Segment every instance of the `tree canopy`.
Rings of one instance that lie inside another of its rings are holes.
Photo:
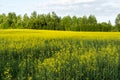
[[[95,16],[94,15],[84,16],[83,17],[71,16],[67,15],[69,16],[60,17],[54,12],[46,14],[38,14],[35,10],[34,13],[33,11],[29,17],[26,13],[22,16],[20,15],[16,15],[16,13],[12,12],[8,13],[7,15],[3,13],[4,14],[0,14],[0,28],[3,29],[19,29],[17,28],[22,29],[36,29],[53,30],[57,30],[74,31],[107,31],[105,32],[112,31],[120,31],[120,14],[117,15],[115,22],[115,26],[111,25],[111,21],[105,22],[98,23],[98,22]]]

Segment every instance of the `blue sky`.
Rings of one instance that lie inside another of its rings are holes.
[[[62,16],[70,15],[73,16],[73,15],[80,16],[80,17],[85,15],[88,16],[91,14],[96,16],[96,17],[98,21],[98,22],[102,22],[104,21],[106,22],[110,20],[112,23],[113,25],[114,23],[114,21],[118,13],[119,15],[120,11],[120,0],[0,0],[0,14],[3,13],[15,12],[17,15],[21,14],[22,16],[25,12],[26,13],[29,15],[32,13],[30,12],[37,11],[37,13],[41,14],[45,13],[46,14],[53,11],[57,13],[57,15]]]

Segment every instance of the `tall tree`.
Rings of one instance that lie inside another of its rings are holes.
[[[15,23],[16,25],[17,19],[16,14],[14,12],[10,12],[9,14],[8,12],[7,20],[7,24],[6,22],[7,26],[7,27],[14,28],[15,28]]]
[[[37,12],[35,11],[31,13],[29,25],[32,29],[36,29],[36,25],[37,25],[36,21],[37,17]]]
[[[79,17],[78,20],[78,24],[77,31],[82,31],[82,26],[83,28],[82,23],[82,17]]]
[[[29,22],[30,22],[28,15],[25,13],[23,17],[23,18],[22,22],[23,20],[22,24],[23,22],[23,27],[26,28],[30,29],[28,28],[30,28]]]
[[[51,23],[51,15],[52,14],[48,13],[45,18],[46,20],[46,25],[48,25],[44,28],[50,30],[52,28]]]
[[[54,11],[53,13],[52,11],[52,20],[53,24],[52,22],[53,26],[53,30],[56,30],[59,23],[59,18]]]
[[[95,16],[94,15],[90,15],[88,18],[88,23],[91,24],[97,24],[97,20]]]
[[[112,30],[111,29],[110,24],[106,22],[103,22],[98,24],[99,31],[105,32],[103,31],[107,32]]]
[[[46,25],[45,15],[43,14],[39,15],[38,16],[36,23],[37,21],[37,26],[35,26],[39,29],[45,29]]]
[[[78,24],[78,20],[76,16],[74,16],[72,17],[72,21],[71,30],[74,31],[80,31],[78,30],[77,30]]]
[[[115,20],[115,24],[119,32],[120,30],[120,14],[118,14]]]
[[[22,18],[21,15],[18,15],[17,17],[17,21],[15,25],[15,28],[23,28]]]
[[[112,25],[110,19],[108,22],[108,26],[109,30],[107,31],[112,31]]]
[[[6,21],[6,15],[4,13],[0,15],[0,28],[5,28],[5,25],[4,25]]]
[[[84,31],[88,31],[88,20],[87,16],[83,16],[82,19],[82,25],[81,23],[82,27],[81,30]]]
[[[93,31],[97,30],[97,20],[95,16],[94,15],[90,15],[88,18],[88,28],[87,26],[88,30],[89,31]]]
[[[72,21],[72,20],[70,16],[66,16],[62,18],[61,22],[61,26],[62,26],[64,30],[71,30],[70,25],[71,27]]]

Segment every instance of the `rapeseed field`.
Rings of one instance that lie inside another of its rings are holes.
[[[54,31],[44,30],[14,29],[9,29],[7,30],[0,30],[0,80],[120,80],[120,33],[118,32],[82,32],[62,31]]]

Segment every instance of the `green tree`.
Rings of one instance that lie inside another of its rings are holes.
[[[108,22],[108,26],[109,30],[107,31],[112,31],[112,25],[110,19]]]
[[[29,25],[31,29],[36,29],[37,23],[36,24],[37,16],[37,12],[35,11],[31,13]]]
[[[83,28],[82,23],[82,17],[79,17],[78,20],[78,24],[77,31],[82,31],[82,26]]]
[[[5,28],[4,24],[6,20],[6,15],[4,13],[0,15],[0,28]]]
[[[44,14],[38,15],[37,22],[36,20],[37,24],[36,28],[39,29],[45,29],[46,25],[45,15]]]
[[[27,14],[25,13],[23,17],[23,21],[22,24],[23,22],[23,27],[26,28],[30,28],[29,22],[29,18]]]
[[[46,21],[46,25],[48,25],[44,28],[50,30],[52,26],[51,25],[51,14],[49,12],[45,17]]]
[[[97,20],[95,16],[94,15],[90,15],[88,18],[88,23],[91,24],[97,24]]]
[[[67,16],[63,17],[61,21],[61,26],[64,28],[62,29],[69,31],[67,30],[71,30],[70,25],[71,27],[72,21],[72,20],[70,16]]]
[[[88,31],[88,20],[87,16],[83,16],[82,18],[82,22],[81,26],[82,24],[81,30],[84,31]]]
[[[17,17],[17,21],[15,25],[15,28],[23,28],[22,18],[21,15],[18,15]]]
[[[15,23],[16,25],[17,19],[16,14],[13,12],[9,12],[11,13],[8,13],[7,19],[6,26],[10,28],[15,28]]]
[[[111,31],[111,27],[110,23],[103,22],[98,24],[99,30],[99,31],[106,32]]]
[[[79,31],[78,27],[77,29],[78,25],[78,20],[76,16],[74,16],[72,17],[72,21],[71,30],[74,31]]]
[[[119,32],[120,30],[120,14],[118,14],[115,20],[115,24]]]
[[[95,16],[94,15],[90,15],[88,18],[88,28],[87,26],[89,32],[90,31],[96,31],[98,29],[97,26],[97,20]]]
[[[53,30],[56,30],[58,26],[59,22],[59,18],[54,11],[53,13],[52,11],[52,22]]]

